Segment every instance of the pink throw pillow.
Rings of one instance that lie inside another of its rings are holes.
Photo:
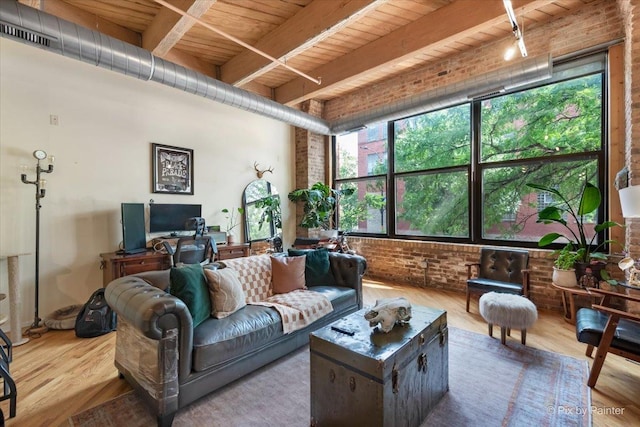
[[[306,256],[296,256],[294,257],[271,257],[272,279],[272,290],[274,294],[286,293],[298,289],[306,289],[305,278],[305,268]]]

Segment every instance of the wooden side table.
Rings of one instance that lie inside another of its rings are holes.
[[[579,287],[566,287],[560,286],[552,282],[552,286],[558,289],[562,292],[562,300],[564,312],[564,320],[572,324],[575,324],[576,318],[576,314],[578,307],[575,301],[577,297],[588,297],[594,300],[600,299],[603,296],[591,293],[584,289]]]

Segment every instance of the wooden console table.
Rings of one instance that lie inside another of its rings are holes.
[[[100,254],[102,259],[101,268],[103,271],[103,285],[105,286],[111,281],[121,277],[142,272],[156,270],[163,270],[171,267],[171,262],[170,257],[166,252],[149,250],[143,253],[127,255],[114,252]]]
[[[126,255],[115,252],[104,253],[100,254],[102,259],[101,264],[101,268],[103,271],[103,286],[106,286],[111,281],[124,276],[148,271],[169,269],[171,266],[171,258],[165,251],[159,251],[149,250],[143,253]],[[250,255],[250,246],[247,242],[241,244],[221,245],[217,246],[218,252],[214,260],[223,260],[248,256]]]
[[[236,258],[250,256],[250,245],[247,243],[242,243],[240,244],[236,244],[218,245],[217,247],[218,253],[215,258],[215,260],[223,260]]]

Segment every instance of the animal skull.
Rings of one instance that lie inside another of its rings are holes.
[[[408,322],[411,318],[411,304],[405,297],[396,297],[377,300],[375,306],[370,310],[364,314],[365,319],[368,320],[371,327],[375,327],[380,322],[380,329],[386,333],[390,332],[396,323]]]

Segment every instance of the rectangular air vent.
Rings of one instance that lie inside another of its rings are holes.
[[[470,100],[474,100],[488,97],[497,95],[501,93],[505,92],[505,90],[504,86],[500,86],[494,88],[488,89],[484,91],[468,95],[467,99]]]
[[[0,21],[0,33],[29,42],[30,43],[48,47],[50,46],[51,41],[57,41],[57,38],[35,31],[26,29],[13,24],[7,23],[3,21]]]

